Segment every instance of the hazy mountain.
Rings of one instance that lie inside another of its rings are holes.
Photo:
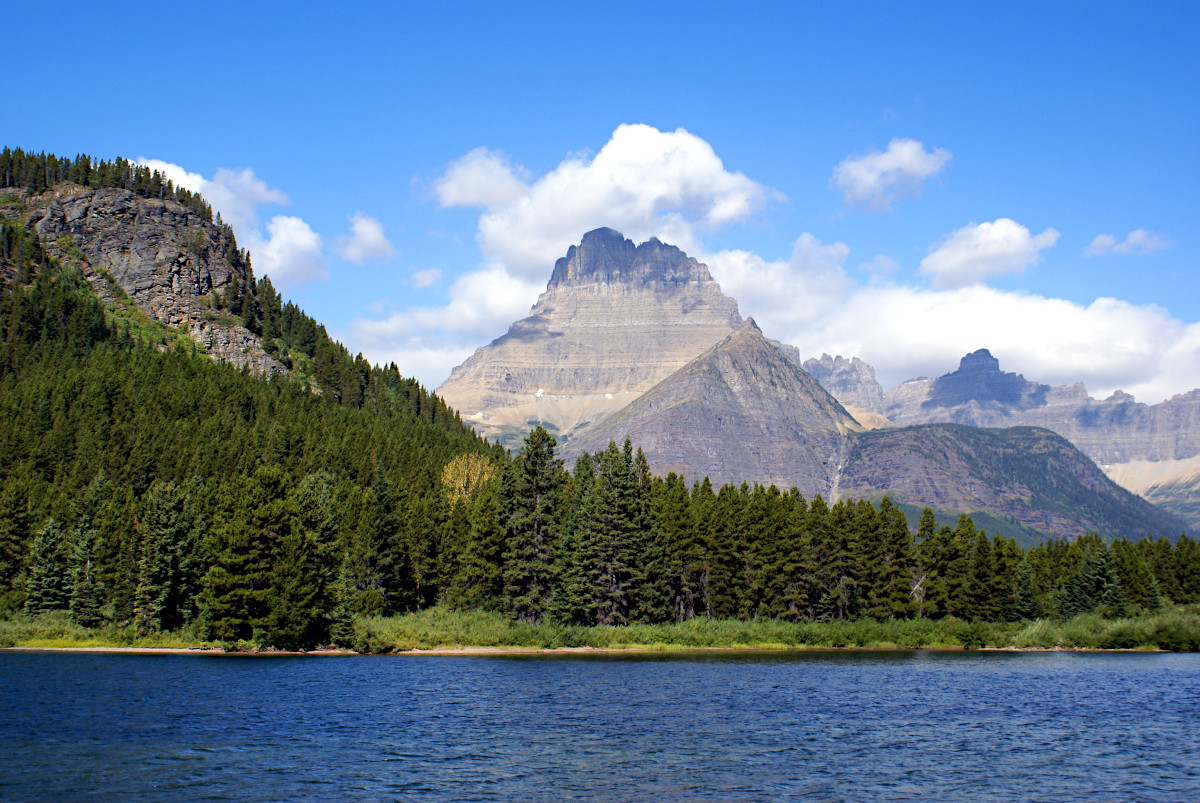
[[[1200,527],[1200,482],[1194,462],[1200,454],[1200,390],[1194,390],[1154,405],[1139,404],[1131,395],[1118,391],[1102,401],[1091,398],[1082,383],[1053,387],[1027,380],[1023,375],[1000,370],[999,362],[985,348],[964,356],[958,369],[937,379],[912,379],[885,393],[884,413],[898,425],[951,422],[983,427],[1039,426],[1061,434],[1100,465],[1114,480],[1186,519],[1194,527]]]

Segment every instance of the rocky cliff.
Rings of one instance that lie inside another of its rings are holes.
[[[454,371],[436,392],[481,432],[515,446],[528,428],[539,423],[561,438],[621,408],[730,333],[741,321],[736,302],[723,294],[705,266],[674,247],[654,239],[636,246],[615,230],[604,228],[589,232],[556,263],[546,290],[525,318],[513,324],[505,335],[479,349]]]
[[[20,221],[38,235],[46,249],[59,258],[77,263],[99,296],[114,304],[112,281],[148,316],[170,326],[186,326],[191,337],[215,359],[266,374],[288,371],[264,351],[258,338],[237,322],[213,313],[206,303],[207,297],[233,283],[244,289],[250,272],[244,260],[223,229],[176,201],[140,198],[128,190],[87,188],[71,184],[61,184],[38,196],[15,190],[4,190],[10,201],[1,207],[7,217]]]
[[[565,453],[569,459],[581,453],[602,450],[609,440],[623,441],[628,436],[644,450],[652,470],[661,475],[674,470],[690,483],[706,476],[715,484],[751,482],[798,488],[807,495],[828,494],[835,485],[843,434],[862,429],[844,408],[777,346],[767,341],[752,319],[747,319],[739,328],[614,415],[585,430],[566,442]]]
[[[880,414],[884,413],[884,398],[883,389],[876,379],[874,368],[857,357],[848,359],[842,356],[833,357],[823,353],[820,359],[807,359],[801,365],[812,376],[843,405],[852,404]]]

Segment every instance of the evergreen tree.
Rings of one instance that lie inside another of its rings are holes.
[[[54,519],[50,519],[38,532],[33,542],[31,551],[29,577],[26,594],[25,608],[30,615],[56,610],[65,610],[69,608],[68,566],[67,545],[62,528]]]
[[[144,509],[139,529],[138,572],[139,579],[135,596],[135,623],[140,633],[153,632],[170,629],[181,624],[178,612],[170,608],[177,577],[179,547],[184,543],[189,528],[184,515],[184,500],[174,483],[156,481],[150,488],[144,501]]]
[[[870,575],[872,607],[867,614],[878,618],[907,618],[911,616],[915,607],[912,595],[913,578],[912,565],[914,560],[912,538],[903,512],[897,508],[889,497],[884,497],[880,505],[878,515],[878,525],[875,536],[880,546],[877,567]]]
[[[1008,618],[1012,621],[1026,621],[1038,618],[1041,613],[1034,594],[1033,569],[1028,560],[1022,560],[1018,565],[1013,582],[1012,602]]]
[[[206,631],[210,638],[227,641],[250,640],[263,624],[269,609],[267,598],[277,545],[291,523],[287,506],[289,479],[278,467],[262,466],[243,484],[236,485],[222,501],[221,520],[207,539],[211,565],[205,576],[200,603]]]
[[[662,543],[670,615],[676,621],[685,621],[693,618],[702,604],[702,577],[703,545],[694,519],[687,488],[680,476],[671,471],[663,482],[657,483],[654,506],[657,515],[656,530]]]
[[[555,458],[556,441],[543,427],[537,426],[525,438],[523,452],[514,460],[513,469],[507,473],[503,493],[503,510],[506,522],[506,547],[504,556],[505,608],[514,620],[537,624],[549,610],[554,582],[554,558],[553,549],[563,475],[561,461]]]

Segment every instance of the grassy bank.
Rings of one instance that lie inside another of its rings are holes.
[[[1106,618],[1089,614],[1062,621],[1047,620],[1013,623],[978,623],[954,619],[868,620],[792,623],[778,621],[694,620],[683,623],[618,627],[586,627],[548,623],[536,625],[515,624],[499,613],[454,611],[438,608],[400,616],[358,619],[354,624],[353,648],[361,653],[388,654],[417,649],[492,648],[551,649],[573,647],[610,649],[680,650],[714,648],[777,649],[818,648],[906,649],[911,648],[1124,649],[1200,651],[1200,605],[1171,607],[1155,613],[1129,618]],[[0,647],[57,648],[107,647],[256,649],[256,645],[204,642],[195,627],[173,632],[139,636],[132,627],[89,630],[74,624],[64,612],[33,617],[19,616],[0,621]]]
[[[976,623],[953,619],[873,620],[791,623],[777,621],[695,620],[683,623],[618,627],[583,627],[557,624],[517,625],[499,613],[460,613],[438,608],[397,617],[364,619],[356,622],[354,648],[360,652],[387,653],[409,650],[463,647],[536,648],[589,647],[603,649],[630,649],[677,650],[707,648],[745,648],[768,649],[853,647],[862,648],[1040,648],[1200,650],[1200,606],[1176,607],[1140,617],[1107,619],[1091,614],[1062,621],[1041,620],[1015,623]]]

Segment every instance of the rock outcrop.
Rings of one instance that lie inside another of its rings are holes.
[[[109,303],[120,303],[110,282],[115,283],[146,316],[170,326],[185,325],[193,338],[215,359],[265,375],[288,370],[264,351],[258,338],[235,321],[215,314],[202,302],[215,291],[221,293],[231,282],[244,289],[249,275],[247,265],[224,230],[194,210],[172,200],[144,199],[125,189],[94,189],[63,183],[39,196],[21,196],[21,204],[9,206],[10,213],[19,215],[28,229],[36,232],[46,249],[61,259],[76,262],[97,293]]]
[[[820,359],[807,359],[801,365],[812,376],[843,405],[852,404],[880,414],[884,414],[884,398],[883,389],[876,379],[874,368],[857,357],[848,359],[842,356],[833,357],[823,353]]]
[[[798,488],[807,495],[827,494],[835,487],[843,435],[862,429],[848,412],[777,346],[767,341],[753,320],[748,318],[738,329],[620,411],[568,441],[564,450],[568,458],[604,448],[610,439],[621,443],[627,436],[643,449],[653,472],[661,475],[674,470],[690,483],[706,476],[715,484],[751,482]]]
[[[674,247],[654,239],[636,246],[613,229],[602,228],[589,232],[555,264],[548,286],[526,318],[514,323],[505,335],[479,349],[435,391],[479,431],[514,447],[532,425],[541,424],[561,439],[621,408],[730,333],[741,321],[736,302],[723,294],[705,266]]]

